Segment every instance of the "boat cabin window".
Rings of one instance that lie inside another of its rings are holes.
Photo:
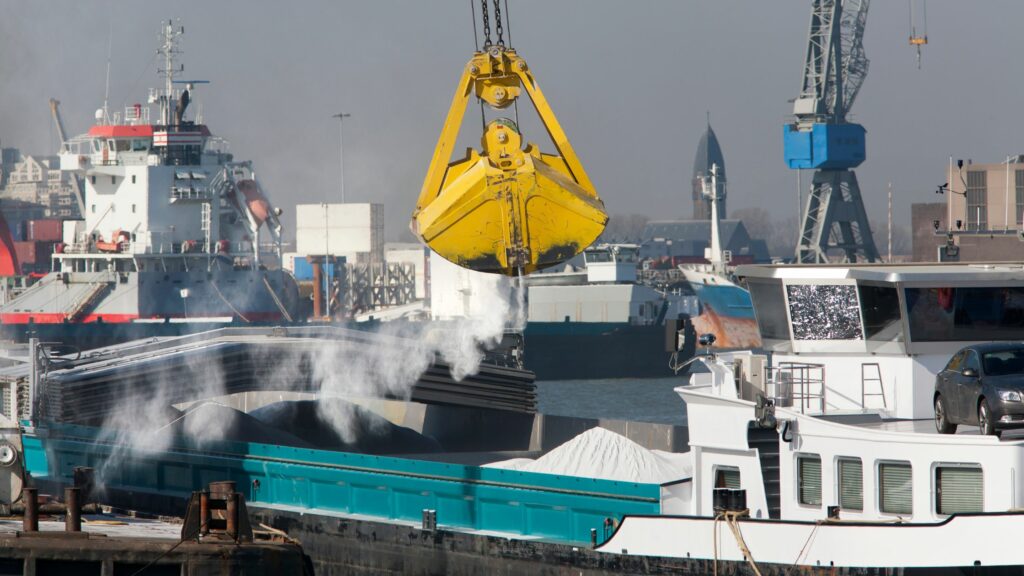
[[[852,285],[787,285],[787,291],[793,335],[796,340],[863,340],[863,335],[856,286]]]
[[[715,468],[714,478],[715,478],[714,488],[719,488],[740,489],[740,472],[737,467],[723,466],[719,466]]]
[[[910,462],[883,462],[878,465],[879,510],[884,513],[909,515],[913,513],[912,496],[912,468]]]
[[[903,341],[901,315],[898,290],[893,287],[878,286],[861,284],[858,288],[866,337],[870,340],[883,341]]]
[[[131,140],[127,139],[119,139],[115,141],[115,150],[118,152],[125,152],[131,150]]]
[[[837,461],[838,493],[838,500],[840,508],[844,510],[863,511],[863,468],[861,458],[840,457]]]
[[[821,459],[819,455],[814,455],[806,454],[797,456],[797,461],[798,499],[801,504],[815,506],[820,506],[822,498],[821,465]]]
[[[612,254],[606,250],[585,251],[585,259],[587,263],[593,263],[612,262]]]
[[[1024,327],[1024,287],[1013,287],[905,288],[905,296],[911,339],[920,342],[1018,340]]]
[[[638,251],[634,249],[630,248],[621,248],[617,251],[616,258],[617,262],[631,263],[635,263],[637,260]]]
[[[935,483],[936,513],[941,514],[983,512],[983,473],[981,468],[974,465],[948,465],[935,467]]]
[[[760,333],[766,339],[789,340],[790,336],[786,311],[784,293],[780,282],[760,282],[750,281],[748,285]]]
[[[92,144],[92,149],[94,153],[98,153],[101,151],[102,147],[101,141],[97,139],[91,140]]]
[[[131,143],[132,151],[144,151],[148,150],[149,144],[147,139],[132,139]]]

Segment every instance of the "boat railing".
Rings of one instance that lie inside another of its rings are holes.
[[[802,414],[809,412],[824,414],[826,410],[825,366],[821,364],[793,362],[781,362],[777,365],[769,367],[767,371],[768,379],[766,386],[769,397],[774,400],[777,406],[791,408],[798,408]]]
[[[210,191],[204,187],[186,186],[172,186],[170,198],[172,202],[177,200],[188,201],[209,201],[212,197]]]

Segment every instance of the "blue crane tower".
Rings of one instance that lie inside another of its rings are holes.
[[[826,263],[831,253],[840,256],[844,262],[879,261],[854,169],[866,159],[865,130],[860,124],[848,122],[846,117],[866,76],[869,63],[863,48],[863,36],[870,0],[813,0],[808,43],[801,93],[794,101],[795,122],[784,126],[784,157],[790,169],[815,169],[811,189],[803,213],[800,236],[796,249],[796,260],[801,263]]]

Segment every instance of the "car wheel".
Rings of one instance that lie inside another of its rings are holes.
[[[941,395],[936,395],[934,406],[935,422],[936,430],[941,434],[951,434],[956,433],[957,425],[950,422],[948,418],[948,413],[946,409],[944,400]]]
[[[986,402],[984,398],[979,402],[978,415],[979,426],[981,434],[986,435],[999,435],[996,429]]]

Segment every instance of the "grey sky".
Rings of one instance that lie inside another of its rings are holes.
[[[293,216],[293,203],[339,199],[338,125],[330,116],[342,110],[352,114],[345,127],[346,186],[349,199],[385,202],[389,238],[397,237],[410,215],[461,69],[473,51],[469,1],[178,1],[173,3],[89,1],[0,2],[0,140],[29,152],[48,152],[56,147],[47,104],[49,96],[59,99],[70,132],[83,133],[103,99],[108,28],[113,26],[111,108],[145,100],[146,89],[157,84],[154,56],[161,19],[181,18],[186,30],[183,44],[187,78],[212,80],[197,96],[211,130],[229,140],[237,158],[251,158],[272,200]],[[780,218],[795,215],[796,175],[781,162],[781,128],[799,87],[809,15],[809,1],[572,1],[510,0],[512,42],[530,64],[611,214],[643,213],[658,218],[689,217],[690,168],[708,110],[728,163],[731,209],[758,205]],[[908,37],[907,3],[902,0],[876,0],[871,6],[865,44],[872,68],[852,112],[868,131],[868,161],[857,170],[870,217],[884,218],[886,182],[894,182],[898,221],[909,223],[909,203],[935,201],[949,155],[996,163],[1008,154],[1023,152],[1015,110],[1023,87],[1015,65],[1024,41],[1017,28],[1024,19],[1024,2],[929,2],[929,39],[922,70],[917,70]],[[480,135],[478,115],[470,112],[463,134],[468,146]],[[526,137],[551,149],[537,123],[524,122]]]

